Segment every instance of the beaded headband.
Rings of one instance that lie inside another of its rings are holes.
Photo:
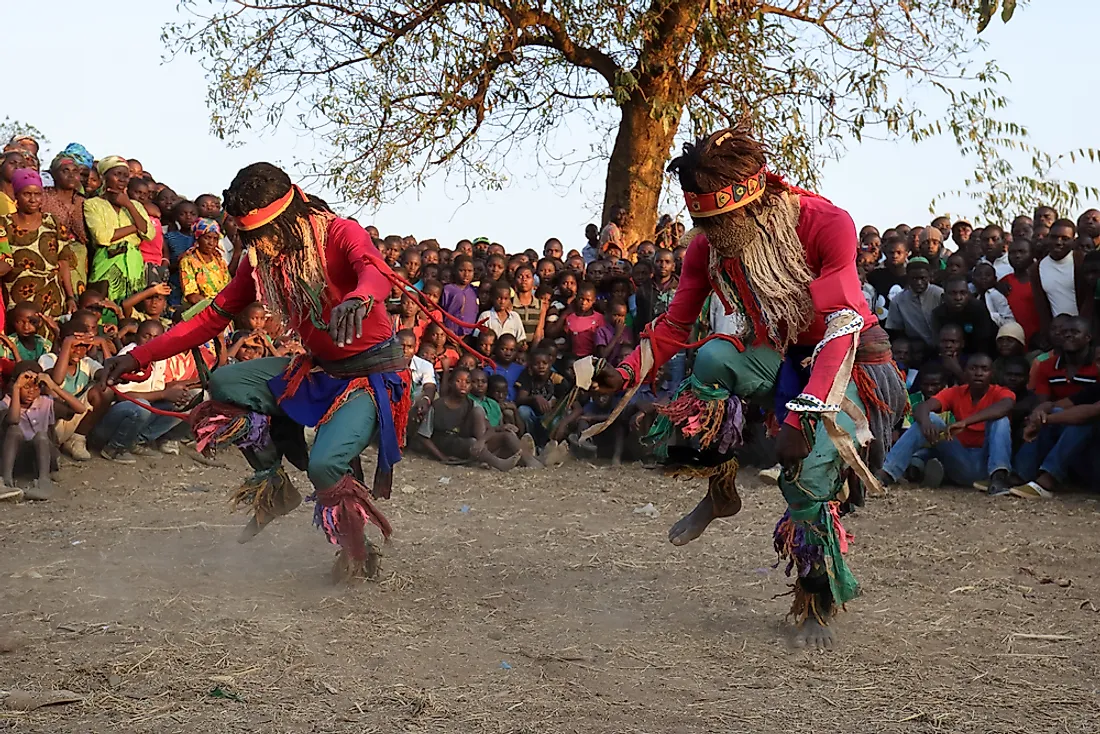
[[[688,210],[693,218],[703,218],[717,216],[745,206],[763,196],[765,191],[767,171],[763,166],[759,172],[742,181],[731,184],[715,192],[698,194],[684,191],[684,195]]]

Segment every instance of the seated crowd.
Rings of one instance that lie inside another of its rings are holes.
[[[879,478],[979,486],[992,493],[1044,498],[1093,467],[1079,449],[1093,436],[1100,409],[1093,340],[1100,275],[1100,212],[1089,210],[1074,223],[1041,206],[1033,218],[1017,217],[1009,232],[994,224],[980,230],[940,217],[927,227],[862,228],[857,262],[867,302],[891,335],[895,359],[909,386],[913,411],[900,425]],[[502,471],[558,464],[571,455],[648,461],[654,450],[645,440],[661,406],[692,368],[690,349],[678,354],[594,442],[579,438],[585,428],[608,419],[619,398],[575,389],[572,363],[590,355],[616,363],[634,348],[645,325],[666,311],[677,289],[684,252],[683,225],[663,216],[651,241],[624,242],[625,210],[615,207],[606,226],[588,225],[584,247],[568,251],[557,238],[515,254],[485,238],[459,241],[453,248],[366,228],[384,258],[409,285],[394,288],[385,304],[409,360],[415,393],[408,435],[411,449],[445,463],[477,462]],[[90,447],[111,462],[131,463],[156,452],[177,453],[188,432],[177,418],[154,413],[99,388],[94,379],[104,359],[155,337],[174,322],[194,315],[226,285],[244,253],[233,222],[212,193],[185,200],[135,161],[113,156],[97,161],[76,143],[53,157],[45,186],[34,140],[22,136],[7,144],[0,167],[0,274],[8,307],[0,347],[7,414],[0,468],[9,489],[21,464],[35,479],[27,498],[47,498],[59,451],[80,462],[91,458]],[[130,396],[155,408],[179,410],[201,398],[201,375],[225,363],[300,352],[299,341],[257,303],[238,316],[233,330],[196,351],[155,364],[144,381],[121,386]],[[694,337],[742,334],[743,321],[712,297],[700,313]],[[479,326],[442,328],[421,311],[413,289],[459,321]]]

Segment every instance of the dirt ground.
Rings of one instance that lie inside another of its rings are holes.
[[[786,581],[771,549],[771,531],[782,507],[777,489],[743,476],[745,511],[681,550],[666,543],[667,526],[695,503],[702,486],[669,480],[652,471],[573,463],[553,472],[518,471],[505,475],[408,459],[398,467],[394,498],[383,506],[395,527],[379,582],[338,589],[327,580],[334,551],[310,525],[311,507],[304,506],[243,547],[234,542],[244,515],[229,516],[225,499],[243,474],[243,461],[227,457],[229,468],[205,468],[184,457],[164,457],[117,475],[102,461],[63,470],[67,498],[46,504],[0,505],[0,691],[68,689],[82,700],[26,712],[0,709],[0,732],[472,732],[476,734],[766,732],[1095,732],[1100,714],[1100,606],[1098,504],[1086,496],[1032,504],[960,490],[901,490],[873,502],[847,525],[856,537],[851,560],[864,592],[836,622],[844,646],[832,653],[791,650],[781,621],[789,603]],[[633,511],[651,501],[661,512],[654,520]]]

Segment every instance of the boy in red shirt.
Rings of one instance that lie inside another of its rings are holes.
[[[923,480],[927,486],[938,486],[945,477],[953,483],[968,487],[983,479],[990,479],[988,494],[998,496],[1009,494],[1008,474],[1011,467],[1011,428],[1008,416],[1015,402],[1015,396],[1008,388],[991,384],[992,360],[986,354],[975,354],[969,358],[966,368],[967,384],[944,389],[914,408],[914,422],[892,447],[878,476],[884,485],[892,484],[904,476],[909,468],[925,457]],[[948,426],[937,414],[946,411],[952,412],[956,420]]]

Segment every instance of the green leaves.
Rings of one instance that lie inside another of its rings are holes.
[[[1017,0],[979,0],[977,10],[977,16],[978,20],[977,31],[980,33],[986,29],[996,13],[999,5],[1001,8],[1001,20],[1006,23],[1010,21],[1014,14],[1017,6]]]

